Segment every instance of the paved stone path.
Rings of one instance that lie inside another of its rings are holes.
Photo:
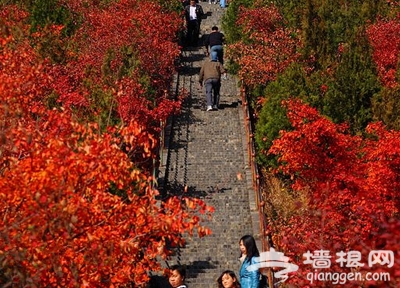
[[[216,280],[222,271],[230,268],[238,275],[239,263],[239,238],[246,234],[251,234],[257,237],[259,225],[255,201],[255,193],[252,186],[251,177],[251,171],[248,166],[248,158],[247,141],[243,115],[243,109],[236,78],[228,74],[228,80],[222,80],[221,97],[220,101],[221,109],[217,111],[206,111],[206,104],[204,91],[198,90],[198,75],[201,65],[206,59],[204,46],[185,50],[182,56],[183,70],[176,76],[174,91],[186,90],[190,94],[184,105],[182,113],[173,119],[166,134],[166,148],[163,152],[164,158],[160,175],[167,190],[183,191],[183,187],[188,186],[187,196],[196,197],[204,200],[207,204],[215,207],[215,212],[212,220],[203,224],[211,228],[212,232],[211,236],[200,238],[196,235],[191,238],[187,238],[187,245],[178,251],[177,255],[168,260],[166,265],[183,264],[188,267],[188,274],[187,283],[189,288],[217,288]],[[220,21],[224,11],[219,5],[210,4],[206,2],[200,2],[208,17],[202,21],[201,34],[210,33],[212,25],[216,25],[221,29]],[[242,176],[241,180],[238,174]]]

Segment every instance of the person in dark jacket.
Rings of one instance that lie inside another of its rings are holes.
[[[212,57],[214,55],[213,54],[217,56],[219,61],[222,65],[224,64],[223,57],[223,45],[225,41],[225,38],[223,33],[219,32],[217,25],[212,27],[212,32],[208,35],[206,36],[205,41],[204,43],[206,47],[207,55],[211,54]]]
[[[146,288],[171,288],[173,287],[169,284],[169,280],[167,278],[167,277],[159,275],[153,275],[151,276]]]
[[[197,46],[199,36],[201,21],[204,14],[204,13],[203,9],[201,5],[196,3],[196,0],[190,0],[190,4],[188,5],[184,8],[185,20],[187,31],[187,35],[186,39],[189,46]]]
[[[211,61],[206,61],[201,68],[199,76],[199,82],[200,88],[203,88],[203,82],[206,89],[207,111],[216,110],[219,108],[219,104],[221,81],[221,75],[224,74],[224,78],[226,78],[226,71],[220,62],[218,62],[216,55],[211,55]]]

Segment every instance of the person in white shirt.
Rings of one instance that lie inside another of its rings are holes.
[[[198,42],[201,22],[204,13],[203,9],[201,5],[196,3],[196,0],[190,0],[190,4],[186,6],[184,10],[185,14],[185,16],[187,32],[186,41],[187,39],[187,45],[192,46],[197,46]]]

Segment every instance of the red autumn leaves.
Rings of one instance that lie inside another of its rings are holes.
[[[302,254],[308,251],[324,249],[333,252],[353,250],[360,251],[365,258],[371,250],[382,250],[399,251],[399,243],[392,240],[397,238],[398,232],[397,228],[400,199],[398,193],[400,189],[399,173],[400,165],[400,133],[386,130],[381,124],[370,124],[366,130],[368,137],[352,136],[347,130],[346,125],[337,125],[320,115],[316,110],[295,99],[285,103],[293,131],[282,131],[280,138],[274,141],[269,153],[275,154],[279,157],[280,171],[293,179],[292,190],[303,195],[308,199],[304,205],[299,202],[298,210],[306,208],[306,212],[294,216],[281,222],[271,223],[274,227],[278,244],[301,268],[292,280],[295,283],[305,285],[309,283],[305,278],[306,273],[313,272],[311,265],[302,265]],[[396,269],[400,263],[397,256],[393,268],[376,266],[372,268],[366,267],[358,271],[389,271],[394,278]],[[351,272],[348,268],[342,268],[332,265],[331,272]],[[361,285],[355,281],[347,285]]]
[[[156,199],[158,192],[152,188],[152,162],[157,156],[159,123],[180,108],[179,102],[169,99],[168,87],[174,70],[174,60],[180,51],[174,39],[180,17],[172,13],[161,16],[153,11],[161,11],[156,3],[121,1],[104,6],[63,1],[64,5],[85,19],[76,33],[70,36],[62,35],[62,26],[52,25],[39,30],[29,38],[28,12],[14,6],[3,7],[2,16],[0,62],[1,123],[0,138],[1,168],[0,189],[0,239],[1,285],[25,285],[53,287],[115,287],[133,282],[136,286],[145,285],[148,271],[161,269],[157,257],[167,257],[166,244],[173,246],[184,243],[183,234],[196,232],[203,236],[211,232],[201,224],[202,218],[195,214],[200,213],[207,218],[213,210],[197,199],[171,198],[161,204]],[[50,35],[53,42],[62,45],[64,60],[59,62],[41,55],[40,42]],[[162,32],[154,34],[155,26],[163,26]],[[136,62],[131,65],[124,65],[124,60]],[[142,36],[150,34],[151,38],[144,40]],[[111,118],[100,118],[103,112]],[[131,43],[135,49],[128,49]]]

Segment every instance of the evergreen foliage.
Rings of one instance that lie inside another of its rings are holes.
[[[374,95],[372,102],[372,111],[374,116],[374,120],[378,120],[383,122],[389,129],[400,130],[400,87],[398,86],[395,88],[385,88],[380,91],[380,93]]]
[[[65,6],[59,5],[57,0],[33,0],[28,2],[26,8],[30,11],[30,15],[31,27],[32,31],[36,31],[40,27],[42,28],[49,24],[64,25],[63,33],[66,35],[71,35],[77,27],[73,20],[72,14]]]
[[[395,251],[388,239],[394,239],[399,228],[389,231],[390,223],[399,225],[396,180],[398,176],[398,132],[388,130],[380,123],[371,123],[376,120],[382,121],[390,129],[400,129],[399,46],[398,36],[400,29],[398,25],[400,6],[399,1],[380,1],[278,0],[272,1],[260,0],[265,5],[275,5],[283,16],[283,23],[298,35],[302,43],[296,47],[301,56],[280,74],[265,83],[257,79],[252,82],[243,77],[244,87],[252,89],[246,91],[255,119],[256,158],[263,173],[263,210],[269,224],[267,230],[272,235],[274,244],[292,258],[301,263],[301,253],[313,247],[320,250],[320,245],[334,249],[351,239],[345,248],[359,250],[366,254],[378,247]],[[272,66],[274,62],[266,60],[269,55],[261,54],[248,39],[255,39],[258,35],[250,30],[250,34],[233,34],[234,39],[241,39],[246,56],[257,61],[246,62],[239,57],[234,58],[251,73]],[[297,287],[310,286],[308,282],[295,275],[289,282]],[[270,181],[270,171],[276,173],[276,185]],[[255,23],[259,18],[256,10],[249,22]],[[355,229],[350,227],[359,225],[363,219],[371,222]],[[374,287],[387,287],[387,283],[373,283]],[[243,32],[240,22],[236,22],[238,33]],[[354,283],[351,288],[372,283]],[[375,240],[377,235],[383,235],[380,243]],[[240,66],[238,76],[242,75],[244,69]],[[394,200],[392,208],[386,201]],[[260,1],[251,8],[259,7]],[[376,217],[381,212],[382,218]]]
[[[378,93],[381,88],[378,81],[370,53],[368,53],[368,47],[366,43],[362,43],[352,42],[354,43],[343,56],[333,76],[336,81],[331,81],[331,85],[323,99],[323,114],[327,115],[336,123],[349,122],[352,133],[357,133],[363,130],[372,119],[371,100],[374,94]]]
[[[239,13],[241,7],[252,7],[254,0],[236,0],[234,1],[230,1],[222,20],[222,28],[226,37],[227,43],[233,43],[243,38],[243,34],[241,30],[237,25],[236,20],[237,22],[237,16]]]
[[[286,100],[292,97],[301,97],[306,98],[307,85],[306,81],[306,77],[300,65],[294,64],[286,70],[284,74],[278,77],[276,81],[270,83],[264,90],[265,103],[262,108],[259,114],[259,118],[256,125],[255,141],[260,153],[257,154],[257,161],[264,166],[275,166],[276,164],[275,158],[267,154],[269,149],[272,145],[272,141],[278,137],[281,130],[289,130],[291,127],[286,115],[287,111],[282,106],[282,101]]]
[[[300,98],[314,107],[322,114],[336,123],[347,122],[350,126],[350,132],[356,134],[361,133],[371,121],[381,119],[391,127],[397,127],[398,119],[395,106],[386,107],[394,103],[396,91],[389,91],[381,92],[383,86],[378,82],[376,66],[372,58],[372,50],[365,34],[365,26],[383,17],[393,17],[396,9],[384,1],[338,1],[318,0],[262,1],[262,0],[245,7],[255,7],[275,5],[283,16],[285,25],[289,28],[293,29],[300,38],[302,45],[298,47],[301,55],[297,64],[292,66],[274,81],[270,83],[263,83],[262,87],[252,87],[258,91],[246,91],[254,108],[258,97],[262,95],[264,105],[260,111],[255,111],[258,117],[256,125],[256,143],[259,150],[257,158],[260,164],[267,166],[274,165],[274,161],[267,156],[267,152],[273,140],[279,138],[279,131],[289,128],[284,109],[280,107],[281,101],[290,97]],[[251,36],[243,33],[241,25],[237,25],[235,16],[240,6],[249,2],[234,1],[228,10],[224,19],[225,30],[227,38],[232,43],[239,39],[246,44],[244,40]]]

